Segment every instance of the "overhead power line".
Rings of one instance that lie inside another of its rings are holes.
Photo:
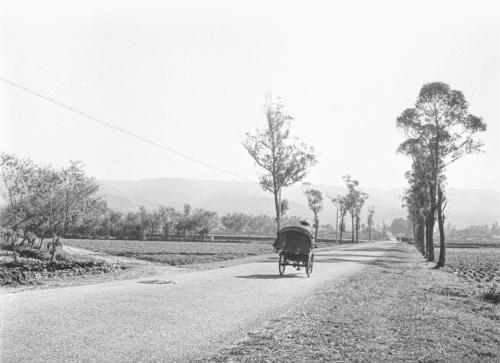
[[[1,81],[47,101],[60,107],[92,120],[107,127],[115,130],[131,137],[149,144],[158,148],[189,160],[227,175],[246,181],[254,182],[252,180],[242,177],[224,169],[218,167],[192,157],[181,152],[177,151],[144,137],[138,135],[104,120],[82,111],[44,95],[36,91],[7,79],[0,77]]]
[[[254,181],[244,177],[240,176],[229,171],[205,162],[178,151],[172,149],[154,141],[131,132],[102,119],[94,116],[86,112],[81,111],[71,106],[56,100],[39,92],[0,76],[0,81],[44,100],[64,109],[77,114],[128,136],[146,143],[168,152],[176,155],[208,168],[212,169],[219,172],[236,178],[245,181],[254,183]],[[302,203],[304,202],[298,199],[293,198],[297,202]]]

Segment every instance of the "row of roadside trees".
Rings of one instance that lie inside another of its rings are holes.
[[[446,169],[449,165],[470,154],[482,151],[483,143],[475,137],[480,133],[485,131],[487,127],[481,118],[469,113],[469,105],[461,91],[451,89],[446,83],[436,82],[424,85],[421,89],[414,107],[406,109],[397,119],[396,125],[403,132],[405,139],[398,148],[398,152],[410,157],[412,161],[411,169],[406,173],[409,186],[403,198],[403,202],[408,212],[408,219],[412,222],[416,245],[429,261],[434,261],[434,228],[437,221],[439,231],[440,251],[437,267],[445,266],[446,246],[445,242],[446,180]]]
[[[61,240],[70,236],[90,237],[97,236],[144,239],[147,234],[161,233],[166,240],[171,234],[178,238],[184,238],[190,233],[204,237],[221,223],[229,230],[237,232],[245,228],[269,233],[269,219],[265,216],[247,216],[236,213],[226,215],[220,219],[215,212],[201,209],[192,210],[191,206],[186,204],[181,212],[169,207],[161,206],[152,211],[141,206],[137,212],[123,213],[109,209],[99,193],[99,186],[95,179],[86,176],[80,162],[71,162],[68,167],[57,169],[51,166],[36,165],[30,160],[21,158],[3,152],[0,156],[1,186],[6,202],[0,211],[0,221],[4,238],[9,240],[16,260],[16,241],[21,237],[33,245],[36,236],[40,237],[40,248],[44,238],[49,238],[48,247],[54,260],[56,250],[62,246]],[[248,133],[243,144],[256,163],[266,171],[260,178],[261,186],[274,195],[276,217],[272,221],[277,231],[284,224],[298,224],[299,218],[286,216],[289,208],[288,200],[282,198],[282,189],[302,181],[307,176],[309,168],[318,162],[313,148],[291,136],[290,131],[291,116],[286,113],[280,100],[274,102],[269,98],[264,107],[267,127],[252,134]],[[358,242],[361,226],[361,212],[368,195],[359,189],[359,182],[346,175],[344,179],[347,189],[347,195],[330,198],[338,209],[335,227],[336,238],[340,230],[340,243],[346,229],[344,220],[348,212],[351,218],[352,242]],[[320,229],[319,214],[323,208],[323,196],[321,191],[314,189],[308,184],[304,184],[304,192],[313,215],[313,225],[316,238]],[[374,211],[372,207],[368,212],[367,227],[371,238]]]
[[[243,145],[258,166],[264,170],[259,180],[264,190],[272,193],[274,197],[276,216],[276,228],[278,232],[282,224],[283,215],[288,206],[288,201],[282,198],[283,189],[304,180],[310,168],[318,162],[313,148],[291,136],[290,127],[293,117],[285,112],[285,108],[280,99],[274,102],[269,97],[264,106],[264,112],[266,119],[266,127],[247,134]],[[358,242],[361,225],[361,213],[365,202],[368,198],[368,194],[360,190],[358,181],[347,175],[344,178],[348,192],[345,196],[338,196],[331,198],[340,213],[340,220],[337,213],[336,232],[340,229],[340,243],[345,229],[344,219],[348,212],[351,217],[352,242]],[[309,207],[313,214],[313,225],[315,237],[317,237],[319,226],[319,214],[323,209],[323,196],[320,190],[311,188],[310,184],[304,182],[304,191]],[[370,238],[373,225],[374,208],[369,208],[367,222]]]
[[[338,229],[340,233],[340,244],[342,241],[343,233],[346,229],[345,222],[345,217],[349,214],[351,221],[351,242],[359,242],[359,233],[361,225],[361,213],[364,205],[369,196],[359,188],[359,182],[351,178],[349,174],[343,177],[347,190],[347,194],[343,195],[339,195],[333,198],[332,197],[332,202],[336,205],[339,217],[338,220]],[[369,238],[371,241],[371,233],[374,223],[374,215],[375,211],[373,207],[368,208],[367,221],[367,225],[369,232]]]
[[[348,192],[344,195],[338,195],[334,197],[330,197],[331,201],[337,209],[335,225],[335,239],[342,243],[343,239],[343,235],[346,230],[345,218],[349,214],[351,221],[351,242],[359,242],[360,230],[366,230],[368,235],[368,240],[371,241],[374,224],[374,216],[375,210],[371,206],[368,210],[366,224],[361,223],[361,214],[366,201],[368,198],[368,194],[362,191],[359,187],[359,182],[347,175],[343,178]],[[310,184],[304,183],[305,188],[304,192],[308,201],[308,205],[313,214],[313,227],[315,230],[315,237],[316,239],[319,226],[319,214],[323,209],[323,203],[324,199],[321,191],[311,188]]]
[[[215,229],[220,232],[224,227],[228,234],[273,235],[276,229],[276,219],[267,215],[249,215],[242,213],[229,213],[219,218],[216,212],[202,209],[193,209],[188,203],[181,210],[161,205],[152,210],[140,205],[136,211],[122,212],[109,208],[99,192],[99,186],[95,179],[86,176],[82,166],[79,162],[70,162],[69,166],[58,169],[51,166],[37,165],[28,159],[24,159],[3,152],[0,156],[0,187],[4,201],[3,205],[0,209],[0,221],[3,240],[8,242],[17,262],[17,243],[40,249],[45,246],[54,260],[56,251],[62,247],[62,241],[67,238],[107,238],[144,240],[152,235],[163,240],[176,239],[206,239],[209,233]],[[315,214],[314,225],[316,237],[321,227],[323,235],[330,235],[332,229],[329,225],[319,226],[319,213],[323,207],[323,198],[321,192],[313,189],[308,185],[304,185],[309,204]],[[287,215],[288,209],[286,201],[281,201],[281,225],[298,225],[301,218]]]

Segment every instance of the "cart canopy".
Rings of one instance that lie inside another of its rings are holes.
[[[289,226],[281,229],[278,233],[278,237],[272,246],[277,250],[281,250],[292,253],[304,254],[310,252],[314,245],[314,238],[311,231],[307,227],[301,226]]]

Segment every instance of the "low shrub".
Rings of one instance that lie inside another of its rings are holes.
[[[42,250],[26,248],[21,248],[18,252],[19,259],[16,263],[10,258],[0,261],[0,286],[10,285],[11,286],[33,284],[40,284],[44,279],[61,278],[83,275],[110,272],[120,269],[120,265],[111,264],[98,260],[80,260],[58,254],[55,261],[50,261],[50,253]]]

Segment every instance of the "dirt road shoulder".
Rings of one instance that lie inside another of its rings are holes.
[[[448,272],[432,269],[433,264],[425,262],[411,245],[398,244],[384,256],[368,264],[367,268],[349,277],[342,284],[330,283],[318,289],[303,304],[270,322],[265,328],[251,333],[243,340],[206,360],[215,361],[275,362],[282,361],[418,361],[422,362],[439,361],[498,361],[500,354],[500,306],[486,302],[470,294],[471,288],[466,281]]]

